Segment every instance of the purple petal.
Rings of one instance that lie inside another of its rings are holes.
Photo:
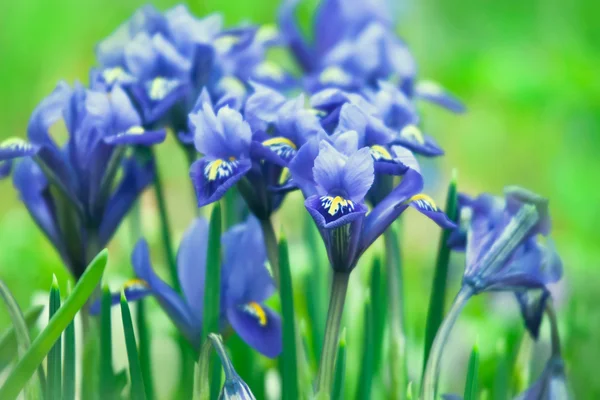
[[[113,117],[113,129],[118,132],[123,132],[135,126],[141,126],[142,122],[140,117],[133,105],[129,97],[121,87],[117,85],[110,91],[110,101],[111,113]]]
[[[188,305],[196,320],[202,321],[205,287],[206,258],[208,239],[208,224],[205,218],[196,218],[191,225],[186,231],[181,241],[177,256],[177,260],[178,278],[184,295]]]
[[[342,179],[342,185],[349,197],[349,199],[355,202],[361,202],[364,198],[374,182],[374,171],[373,160],[371,156],[370,148],[364,147],[353,154],[349,157],[344,167]]]
[[[214,159],[210,160],[206,156],[193,163],[190,169],[190,176],[195,189],[199,207],[209,204],[218,200],[225,194],[228,189],[236,183],[252,168],[252,162],[248,159],[232,160]]]
[[[193,344],[197,344],[199,340],[201,321],[195,319],[188,306],[184,300],[169,286],[155,274],[151,264],[149,250],[147,242],[141,238],[136,245],[132,254],[132,265],[137,276],[147,282],[148,286],[165,311],[180,330],[188,339]]]
[[[132,85],[131,90],[133,96],[140,107],[144,122],[146,125],[154,123],[160,120],[177,102],[182,100],[188,95],[190,90],[189,83],[178,79],[169,79],[162,77],[157,77],[151,80]]]
[[[312,55],[313,51],[309,47],[303,37],[295,20],[294,13],[299,2],[299,0],[284,0],[279,10],[278,16],[278,20],[282,34],[296,59],[304,71],[310,71],[314,69],[314,59]]]
[[[310,197],[305,200],[305,206],[319,228],[330,229],[336,228],[349,223],[363,217],[369,209],[362,203],[357,203],[339,196],[322,196],[316,195]]]
[[[424,194],[417,194],[405,202],[411,205],[410,206],[414,208],[434,221],[439,226],[445,229],[451,229],[456,227],[455,223],[449,219],[445,213],[440,209],[430,197]]]
[[[330,193],[337,190],[338,191],[344,188],[342,178],[343,180],[344,168],[347,161],[347,157],[335,149],[331,144],[324,140],[322,140],[319,145],[319,152],[314,162],[313,173],[315,182],[328,193]]]
[[[16,158],[25,157],[31,156],[36,154],[39,149],[38,147],[29,143],[21,138],[14,137],[6,139],[0,143],[0,161],[4,161],[11,160]]]
[[[274,123],[277,119],[277,113],[286,100],[284,96],[277,91],[262,85],[254,84],[253,83],[254,93],[248,97],[245,107],[245,116],[253,131],[261,130],[266,132],[268,125]]]
[[[415,90],[415,96],[439,105],[455,113],[462,113],[466,111],[465,106],[456,98],[443,89],[441,86],[434,82],[422,81],[417,83]]]
[[[287,139],[278,137],[269,139],[264,142],[252,141],[250,148],[250,154],[253,160],[264,160],[276,165],[283,167],[286,167],[290,159],[293,158],[296,153],[295,146]]]
[[[378,204],[373,209],[367,216],[364,223],[359,246],[359,254],[365,251],[391,224],[408,206],[402,204],[422,189],[423,185],[423,178],[419,173],[409,168],[398,186]]]
[[[281,353],[282,347],[282,333],[281,318],[276,313],[260,304],[255,302],[227,308],[227,318],[232,327],[245,342],[265,356],[272,358],[276,357]]]
[[[319,152],[319,146],[320,138],[314,138],[308,141],[305,145],[301,147],[295,157],[293,158],[288,167],[295,183],[302,191],[305,197],[309,197],[317,193],[313,173],[315,160]]]

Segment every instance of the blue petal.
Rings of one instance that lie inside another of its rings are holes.
[[[313,70],[315,66],[313,52],[305,41],[295,20],[294,13],[299,0],[284,0],[278,12],[278,20],[282,34],[296,59],[304,71],[309,71]]]
[[[151,124],[161,119],[177,102],[182,100],[190,92],[189,84],[178,79],[172,79],[159,76],[149,81],[138,84],[132,85],[131,90],[133,96],[141,108],[143,119],[145,124]]]
[[[56,151],[60,151],[50,136],[48,131],[50,127],[62,117],[63,110],[66,106],[69,99],[72,94],[72,89],[64,82],[59,82],[53,92],[40,103],[33,112],[30,118],[27,130],[29,140],[34,144],[38,146],[46,146],[51,148]]]
[[[151,264],[149,250],[147,242],[141,238],[136,245],[132,254],[132,265],[137,276],[147,282],[148,286],[165,311],[179,329],[187,338],[191,343],[197,346],[199,344],[200,336],[201,321],[197,320],[193,315],[186,302],[169,286],[155,274]]]
[[[13,164],[12,160],[7,160],[5,161],[0,161],[0,180],[1,180],[9,176],[12,170],[12,164]]]
[[[130,303],[141,299],[152,294],[147,285],[146,282],[140,279],[133,279],[128,281],[124,284],[122,289],[128,302]],[[102,303],[100,298],[93,302],[89,309],[90,315],[96,315],[100,313]],[[121,292],[111,294],[111,307],[120,304]]]
[[[199,207],[209,204],[218,200],[225,194],[227,190],[241,179],[251,168],[253,163],[248,159],[232,160],[214,159],[210,159],[203,157],[192,164],[190,168],[190,176],[195,189]]]
[[[447,229],[455,228],[456,226],[438,206],[435,203],[432,198],[424,194],[417,194],[406,201],[406,203],[431,219],[442,228]]]
[[[206,257],[207,253],[208,235],[208,224],[205,218],[196,218],[185,233],[179,247],[177,258],[178,278],[188,305],[197,320],[202,320],[205,288]]]
[[[351,200],[338,196],[332,196],[324,195],[322,196],[316,195],[310,197],[305,200],[305,206],[319,228],[328,229],[334,229],[364,217],[368,209],[363,203],[356,203]]]
[[[114,135],[104,137],[104,143],[111,145],[138,145],[149,146],[163,142],[166,138],[166,130],[159,130],[145,131],[143,127],[139,126],[133,126],[126,130]]]
[[[316,158],[319,152],[319,145],[321,138],[317,137],[308,141],[305,145],[301,147],[292,161],[290,162],[289,167],[293,179],[296,184],[302,191],[306,198],[316,194],[316,185],[313,174],[314,164]]]
[[[112,118],[112,128],[117,132],[123,132],[135,126],[142,126],[142,121],[138,113],[134,107],[129,97],[120,86],[115,86],[110,93],[110,102]]]
[[[229,305],[242,304],[253,302],[261,303],[269,298],[275,291],[273,280],[266,266],[267,256],[261,228],[257,219],[250,216],[245,223],[236,225],[229,229],[222,238],[224,253],[222,272],[222,278],[225,285],[225,296]]]
[[[358,202],[362,201],[373,184],[374,178],[374,169],[372,156],[369,148],[364,147],[353,154],[349,157],[344,168],[342,180],[342,184],[351,201]]]
[[[517,291],[515,294],[520,307],[521,313],[524,319],[525,325],[532,337],[537,340],[539,336],[539,332],[544,312],[546,306],[546,302],[549,298],[550,294],[548,290],[544,288],[545,289],[537,290]]]
[[[205,103],[201,111],[194,115],[189,116],[190,122],[195,128],[195,145],[198,152],[211,157],[217,158],[228,159],[231,157],[237,158],[248,155],[252,138],[252,133],[247,122],[244,121],[240,113],[227,107],[220,108],[216,116],[210,104]]]
[[[430,136],[422,133],[420,129],[414,125],[406,125],[400,132],[399,136],[394,140],[394,144],[397,144],[407,148],[419,154],[427,156],[438,156],[444,154],[443,150],[439,146],[434,139]]]
[[[123,178],[106,205],[99,231],[99,241],[101,247],[105,246],[110,240],[125,217],[139,196],[148,185],[153,181],[154,173],[154,162],[149,162],[144,165],[140,165],[133,157],[124,162]]]
[[[319,152],[314,161],[313,174],[315,182],[328,193],[343,190],[344,186],[342,180],[346,163],[348,158],[333,147],[331,144],[324,140],[319,143]]]
[[[261,304],[255,302],[227,308],[227,318],[232,327],[245,342],[265,356],[272,358],[276,357],[281,353],[282,347],[282,331],[281,318],[274,312]]]
[[[15,158],[26,157],[31,156],[36,154],[39,149],[37,146],[31,144],[24,140],[20,138],[15,137],[6,139],[0,143],[0,161],[11,160]]]
[[[456,98],[443,89],[440,85],[434,82],[426,81],[420,81],[415,87],[415,96],[439,105],[447,109],[456,113],[462,113],[466,111],[465,106]]]
[[[245,107],[245,116],[253,131],[266,131],[268,126],[277,120],[279,110],[286,101],[285,97],[277,91],[262,85],[254,84],[253,83],[254,93],[248,97]]]

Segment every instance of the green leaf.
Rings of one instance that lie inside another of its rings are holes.
[[[26,353],[19,361],[0,389],[0,399],[7,400],[16,398],[48,353],[53,345],[86,302],[93,293],[100,281],[106,265],[108,256],[107,250],[102,250],[92,261],[83,274],[72,292],[44,330],[35,339]]]
[[[62,382],[61,337],[60,339],[60,335],[58,339],[52,347],[47,358],[47,372],[46,395],[47,400],[61,400]],[[61,303],[59,286],[55,275],[54,274],[49,296],[49,321],[58,312]]]
[[[479,350],[477,344],[474,347],[470,356],[467,376],[464,393],[464,400],[477,400],[478,398],[477,394],[478,390],[478,379],[479,357]]]
[[[361,368],[358,391],[357,395],[357,399],[370,399],[374,370],[373,362],[374,360],[373,341],[374,333],[374,317],[371,302],[371,296],[370,293],[367,297],[365,304],[364,321],[364,332],[362,353]]]
[[[17,353],[21,361],[23,360],[30,348],[30,340],[26,322],[24,318],[23,314],[14,297],[9,289],[1,279],[0,282],[0,294],[7,308],[11,318],[16,335],[16,343]],[[23,386],[25,386],[25,399],[34,399],[40,396],[40,387],[34,383],[27,383],[28,379],[23,382]],[[43,390],[44,386],[40,380],[42,386],[41,390]],[[43,372],[40,377],[41,379],[43,376]],[[0,398],[5,399],[1,395]],[[1,388],[0,393],[2,393]]]
[[[0,372],[10,364],[15,357],[17,352],[17,337],[15,334],[14,324],[0,336]],[[44,309],[44,305],[39,305],[33,307],[24,313],[24,318],[27,326],[30,331],[37,321]]]
[[[298,375],[298,366],[296,342],[296,335],[294,314],[293,290],[287,241],[283,236],[279,243],[280,281],[281,286],[280,289],[283,324],[283,350],[281,363],[282,379],[282,398],[294,400],[299,398]]]
[[[129,364],[129,369],[131,384],[130,398],[134,400],[145,400],[146,398],[145,390],[141,367],[137,349],[135,335],[129,307],[124,292],[122,292],[120,302],[123,327]]]
[[[383,347],[383,339],[385,327],[387,309],[385,303],[386,295],[385,288],[382,282],[382,264],[380,258],[376,257],[374,260],[371,272],[370,290],[372,301],[373,323],[373,365],[376,370],[378,369],[381,362],[381,359]]]
[[[220,297],[221,275],[221,226],[222,220],[220,203],[216,203],[212,210],[210,221],[205,281],[203,322],[202,337],[203,342],[207,340],[210,332],[220,332]],[[213,355],[210,365],[211,377],[211,386],[210,399],[215,400],[218,398],[220,387],[221,369],[217,366],[217,356]]]
[[[142,299],[136,302],[137,312],[136,317],[138,332],[139,352],[139,356],[146,396],[148,400],[154,400],[154,388],[152,372],[151,350],[151,338],[146,319],[146,313],[145,300]]]
[[[331,397],[332,400],[344,400],[344,390],[346,370],[346,330],[344,327],[340,336],[339,345],[337,354],[336,358],[335,369],[334,382]]]
[[[104,286],[102,291],[101,304],[100,327],[100,369],[99,390],[100,398],[114,398],[114,376],[112,350],[112,331],[111,312],[112,304],[111,293],[108,287]]]
[[[439,246],[430,299],[426,325],[424,354],[422,371],[424,372],[433,342],[444,317],[445,301],[447,288],[448,268],[451,250],[446,244],[452,230],[443,230],[441,236]],[[453,171],[453,176],[448,188],[446,204],[446,213],[450,219],[455,222],[458,220],[458,203],[457,190],[456,171]]]
[[[73,319],[67,327],[64,334],[64,348],[63,371],[63,387],[62,392],[64,400],[75,400],[76,374],[76,358],[75,323]],[[71,294],[71,287],[69,282],[68,293]]]

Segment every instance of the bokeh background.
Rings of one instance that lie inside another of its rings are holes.
[[[419,77],[438,81],[467,103],[468,113],[456,116],[431,106],[422,106],[426,129],[435,136],[447,153],[443,158],[423,162],[430,192],[443,204],[444,192],[453,167],[457,169],[460,190],[475,194],[484,191],[500,193],[504,185],[519,184],[549,197],[554,224],[553,236],[564,263],[564,280],[555,289],[569,377],[574,393],[581,399],[600,399],[598,368],[600,357],[600,234],[600,176],[600,30],[597,23],[600,8],[595,0],[508,0],[494,3],[475,0],[406,0],[398,3],[398,33],[407,41],[419,64]],[[146,2],[138,0],[33,0],[0,2],[0,141],[11,136],[25,136],[28,117],[37,103],[52,90],[58,79],[87,81],[88,70],[94,63],[94,46]],[[63,283],[69,278],[58,257],[30,219],[8,180],[0,181],[0,278],[7,282],[23,308],[44,298],[54,272]],[[403,226],[403,252],[405,256],[405,286],[410,365],[419,370],[426,311],[439,232],[435,226],[416,215],[408,215]],[[483,381],[493,382],[495,360],[505,346],[504,333],[521,324],[512,298],[483,296],[467,307],[455,332],[444,365],[466,362],[471,344],[478,339],[482,355]],[[184,158],[171,140],[158,149],[161,171],[166,182],[172,227],[178,239],[194,213]],[[187,4],[198,15],[220,10],[229,25],[241,22],[274,23],[278,2],[274,0],[192,0]],[[298,198],[289,199],[278,216],[291,241],[299,275],[305,260],[297,215],[302,206]],[[111,245],[110,280],[120,282],[132,274],[128,258],[132,243],[125,223]],[[152,243],[159,243],[153,196],[147,194],[142,201],[144,232]],[[449,388],[461,393],[466,368],[446,368],[444,374]],[[362,310],[361,274],[356,274],[347,309]],[[316,0],[303,2],[298,16],[307,28]],[[462,258],[458,255],[454,260],[451,295],[458,284]],[[157,347],[156,356],[168,361],[176,346]],[[172,6],[176,1],[164,0],[151,2],[162,10]],[[169,337],[169,328],[155,321],[159,336]],[[2,308],[0,312],[0,328],[7,327],[8,317]],[[162,376],[167,381],[176,382],[176,371]],[[158,309],[154,320],[165,321]]]

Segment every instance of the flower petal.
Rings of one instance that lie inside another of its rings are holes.
[[[421,154],[427,156],[438,156],[444,154],[444,152],[432,137],[422,133],[420,129],[415,125],[406,125],[400,132],[400,136],[395,139],[393,143],[409,149],[418,154]]]
[[[406,203],[431,219],[442,228],[448,229],[456,227],[456,226],[438,206],[435,203],[428,195],[422,194],[417,194],[408,199]]]
[[[139,300],[152,294],[146,282],[140,279],[131,279],[124,284],[122,289],[128,302],[133,302]],[[98,315],[101,310],[101,297],[91,304],[89,311],[91,315]],[[121,292],[117,292],[112,294],[111,295],[111,306],[119,305],[121,297]]]
[[[550,294],[546,288],[539,290],[533,290],[519,291],[515,292],[516,297],[520,307],[521,313],[524,319],[525,326],[533,338],[537,340],[539,336],[539,332],[544,312],[546,306],[546,302],[549,298]]]
[[[0,143],[0,161],[11,160],[15,158],[26,157],[31,156],[36,154],[39,149],[38,147],[20,138],[14,137],[6,139]]]
[[[344,188],[342,180],[345,166],[347,161],[347,157],[334,148],[331,144],[324,140],[319,143],[319,152],[314,161],[313,173],[314,181],[328,193],[335,191],[339,191]]]
[[[368,210],[362,202],[358,203],[340,196],[322,196],[316,195],[310,197],[305,200],[305,206],[319,228],[330,229],[336,228],[349,223],[364,216]]]
[[[265,356],[272,358],[278,357],[282,350],[282,326],[280,316],[268,308],[258,303],[248,303],[246,304],[227,308],[227,318],[232,327],[245,342]]]
[[[370,148],[364,147],[349,157],[344,167],[342,179],[342,185],[348,195],[349,199],[355,202],[361,202],[364,198],[374,182],[374,168]]]
[[[192,224],[186,231],[181,241],[177,256],[177,260],[178,278],[184,295],[190,309],[196,319],[201,321],[203,314],[203,302],[205,290],[205,283],[206,261],[208,238],[208,223],[205,218],[200,217],[195,219]]]
[[[137,145],[150,146],[154,144],[162,143],[166,138],[166,131],[163,129],[159,130],[145,131],[143,127],[139,126],[133,126],[123,132],[117,133],[117,134],[104,137],[104,143],[111,145]]]
[[[218,200],[225,194],[227,190],[241,179],[251,168],[252,164],[249,159],[232,160],[214,159],[210,160],[206,156],[193,163],[190,169],[190,176],[195,189],[198,201],[198,208]]]
[[[456,98],[446,91],[437,83],[429,81],[421,81],[416,84],[415,89],[415,96],[439,105],[455,113],[462,113],[466,111],[465,106]]]

